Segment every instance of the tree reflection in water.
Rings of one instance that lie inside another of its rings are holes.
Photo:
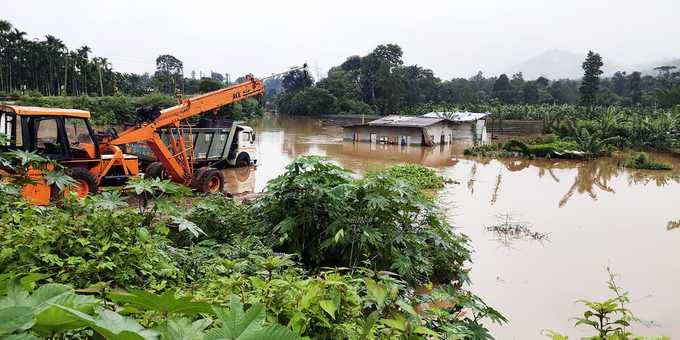
[[[557,183],[561,183],[554,170],[564,170],[577,169],[572,184],[558,202],[559,207],[564,207],[575,194],[586,194],[594,200],[598,200],[598,192],[616,193],[610,184],[613,179],[626,174],[628,185],[646,185],[653,183],[659,186],[665,186],[674,183],[680,183],[680,172],[679,167],[672,171],[659,171],[630,169],[623,166],[627,155],[623,154],[616,157],[609,157],[588,161],[556,160],[537,160],[506,158],[495,159],[502,164],[504,168],[511,172],[517,172],[533,167],[538,167],[538,176],[542,179],[547,173]],[[476,164],[473,164],[468,188],[474,193],[473,186],[477,170]],[[491,205],[496,202],[500,185],[501,175],[498,175],[492,198]],[[476,162],[484,164],[489,162],[489,159],[471,158]],[[671,159],[670,156],[656,155],[656,157]]]

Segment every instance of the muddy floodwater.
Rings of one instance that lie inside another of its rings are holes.
[[[572,318],[585,311],[576,301],[580,299],[604,300],[612,295],[607,289],[607,265],[618,274],[618,283],[630,292],[630,307],[640,320],[632,329],[639,335],[664,335],[680,339],[680,159],[652,153],[652,158],[673,163],[675,170],[656,172],[624,169],[622,165],[626,155],[589,161],[499,160],[462,157],[463,145],[427,147],[359,144],[342,141],[342,129],[336,122],[315,118],[271,117],[250,123],[256,131],[259,156],[258,168],[226,169],[227,190],[234,192],[261,191],[269,180],[281,174],[288,163],[299,155],[325,155],[344,167],[360,173],[404,162],[420,163],[437,169],[443,176],[455,180],[459,184],[449,184],[440,192],[439,203],[453,225],[471,238],[474,251],[471,275],[472,289],[488,303],[503,312],[510,320],[509,326],[491,326],[496,339],[546,339],[541,334],[542,329],[552,329],[577,338],[590,334],[582,327],[574,328]]]

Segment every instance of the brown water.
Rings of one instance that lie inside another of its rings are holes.
[[[631,292],[631,308],[642,321],[634,326],[634,332],[643,335],[665,335],[675,338],[680,337],[680,240],[680,160],[666,155],[651,155],[656,159],[672,162],[677,170],[661,172],[631,170],[620,167],[625,155],[587,162],[472,159],[462,157],[462,145],[429,148],[360,144],[342,141],[342,129],[311,118],[275,117],[250,124],[257,132],[260,165],[255,169],[225,169],[228,191],[262,191],[267,181],[283,173],[285,166],[296,156],[310,154],[328,156],[340,165],[359,173],[403,162],[419,163],[436,168],[443,175],[461,183],[447,185],[440,193],[439,202],[452,223],[471,238],[474,250],[472,270],[472,289],[490,304],[503,312],[511,320],[509,325],[491,327],[497,339],[544,339],[541,329],[553,329],[577,338],[587,334],[582,327],[575,328],[569,319],[583,313],[583,307],[574,302],[579,299],[602,300],[611,296],[606,287],[608,265],[618,274],[618,283]]]

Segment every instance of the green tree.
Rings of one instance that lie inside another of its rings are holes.
[[[599,87],[600,75],[604,72],[600,69],[603,65],[601,56],[593,51],[589,51],[587,56],[582,65],[584,71],[584,75],[579,91],[581,94],[581,102],[583,105],[590,106],[595,105],[597,101],[597,95]]]
[[[493,89],[493,95],[504,103],[513,103],[513,89],[508,77],[506,74],[501,74],[498,79],[494,82]]]
[[[155,77],[158,83],[158,87],[161,92],[166,93],[173,94],[178,85],[183,83],[183,63],[173,55],[160,55],[156,60],[156,69]]]
[[[640,104],[641,100],[642,93],[641,86],[641,72],[636,71],[627,76],[628,87],[631,98],[633,104]]]
[[[222,83],[218,81],[211,78],[204,78],[200,80],[199,87],[199,91],[200,93],[204,93],[214,91],[219,89],[223,87]]]
[[[306,70],[297,69],[286,73],[283,77],[282,82],[283,89],[287,92],[292,93],[296,93],[308,87],[312,86],[314,82],[312,78]]]

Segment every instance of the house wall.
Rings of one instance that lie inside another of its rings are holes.
[[[344,127],[344,139],[350,141],[371,142],[371,134],[375,134],[375,142],[381,144],[401,144],[405,137],[408,145],[419,145],[423,144],[423,134],[426,145],[433,145],[453,143],[459,141],[467,143],[474,143],[476,137],[476,141],[484,141],[486,137],[486,133],[483,120],[475,122],[454,123],[443,121],[424,128],[412,127],[396,127],[374,126],[365,125],[361,126]],[[474,132],[472,128],[472,123],[477,125],[477,136],[474,138]]]
[[[350,141],[371,142],[371,134],[375,134],[375,142],[380,143],[382,137],[388,141],[384,144],[401,144],[401,137],[407,137],[407,144],[412,145],[420,145],[422,141],[422,128],[410,127],[393,127],[371,126],[363,125],[365,126],[360,126],[344,127],[344,139]]]

